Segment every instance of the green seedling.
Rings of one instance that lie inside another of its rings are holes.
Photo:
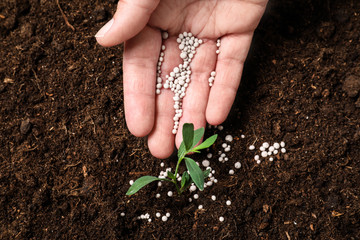
[[[130,195],[134,194],[142,188],[152,182],[157,181],[167,181],[173,183],[179,195],[182,193],[194,182],[197,187],[202,191],[204,188],[204,179],[208,177],[210,171],[208,170],[202,171],[195,161],[187,156],[188,154],[193,153],[200,153],[200,150],[205,149],[209,147],[215,142],[217,138],[217,134],[210,137],[197,146],[196,145],[201,139],[204,134],[204,128],[201,128],[194,131],[194,126],[190,123],[185,123],[183,126],[183,140],[179,148],[178,153],[178,161],[176,166],[175,173],[168,171],[167,173],[167,177],[163,178],[160,178],[152,176],[144,176],[137,179],[131,186],[127,191],[126,195]],[[176,178],[178,173],[180,164],[184,159],[187,170],[183,172],[180,185],[179,184]]]

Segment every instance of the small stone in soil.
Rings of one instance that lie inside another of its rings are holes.
[[[226,203],[226,205],[230,206],[231,205],[231,201],[229,200],[227,200]]]
[[[212,195],[211,198],[213,201],[216,201],[216,196],[214,195]]]
[[[222,222],[224,221],[224,217],[220,216],[222,217],[219,217],[219,221]]]
[[[31,124],[29,119],[25,119],[27,120],[23,120],[21,123],[20,128],[20,133],[24,135],[28,133],[31,127]]]
[[[162,216],[162,221],[166,222],[168,219],[166,216]]]
[[[233,175],[234,174],[234,170],[232,169],[230,169],[229,172],[230,175]]]

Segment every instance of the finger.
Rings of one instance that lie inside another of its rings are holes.
[[[208,100],[209,90],[209,85],[208,81],[211,72],[215,69],[216,59],[216,45],[214,41],[206,41],[198,48],[194,58],[190,65],[192,73],[191,76],[191,81],[186,91],[186,95],[183,100],[183,115],[180,120],[180,127],[176,136],[176,146],[179,147],[182,140],[182,127],[184,123],[194,123],[194,130],[205,126],[206,124],[205,113]]]
[[[156,74],[157,58],[159,54],[161,45],[161,36],[160,31],[153,29],[149,27],[145,27],[138,35],[125,43],[125,48],[123,57],[124,99],[125,114],[127,125],[131,133],[139,137],[147,135],[151,130],[154,123],[155,101],[155,88]]]
[[[174,95],[170,89],[166,89],[162,88],[160,95],[156,95],[156,105],[155,122],[153,130],[148,138],[148,145],[152,155],[156,157],[161,159],[169,157],[172,153],[174,149],[174,141],[175,137],[172,131],[174,123],[173,118],[175,114],[173,97]],[[166,47],[164,59],[161,69],[162,72],[161,75],[164,84],[166,79],[165,76],[169,74],[172,70],[182,62],[180,56],[180,51],[175,37],[172,37],[163,43]]]
[[[174,149],[174,140],[175,136],[172,134],[173,124],[172,117],[173,119],[173,104],[172,100],[173,94],[169,91],[164,91],[159,95],[157,95],[156,108],[156,118],[153,130],[148,137],[148,146],[150,151],[153,156],[157,158],[162,159],[169,157],[172,153]]]
[[[145,26],[149,20],[150,16],[157,6],[160,0],[120,0],[117,6],[117,10],[113,18],[106,24],[101,28],[95,36],[99,44],[103,46],[113,46],[121,43],[133,37],[141,31]]]
[[[244,63],[250,47],[253,33],[248,33],[248,34],[224,36],[221,40],[220,53],[218,56],[216,67],[216,75],[215,80],[210,92],[209,99],[206,111],[206,118],[208,122],[213,125],[221,124],[227,117],[235,98],[240,81]]]

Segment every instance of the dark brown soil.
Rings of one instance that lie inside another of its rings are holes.
[[[55,1],[39,0],[4,0],[0,5],[0,239],[286,239],[360,239],[360,48],[360,1],[319,1],[272,1],[255,35],[236,103],[222,131],[218,131],[222,140],[228,133],[236,137],[229,155],[229,164],[213,163],[219,183],[200,194],[202,198],[192,203],[187,202],[188,193],[181,197],[155,199],[155,193],[160,192],[164,197],[170,186],[158,188],[155,183],[131,197],[125,196],[130,180],[146,174],[155,175],[160,171],[159,160],[150,156],[145,140],[130,135],[124,122],[122,86],[122,47],[106,49],[96,44],[94,33],[112,16],[117,1],[60,1],[60,5],[75,31],[66,24]],[[253,160],[254,153],[246,149],[257,137],[259,142],[284,140],[287,144],[287,153],[273,162],[265,161],[258,165]],[[171,217],[165,223],[154,217],[155,212],[171,212]],[[229,167],[241,160],[243,167],[232,176],[228,175]],[[152,223],[136,219],[139,215],[148,212],[152,217]],[[220,139],[211,151],[216,153],[220,148]],[[174,167],[175,157],[165,162]],[[210,201],[211,194],[217,195],[218,201]],[[224,205],[227,198],[232,200],[232,206]],[[199,160],[206,158],[204,153],[195,157]],[[204,205],[204,210],[197,210],[198,203]],[[217,218],[222,215],[226,220],[221,223]],[[207,135],[213,134],[215,130],[209,130]]]

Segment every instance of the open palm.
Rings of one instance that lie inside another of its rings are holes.
[[[167,158],[173,151],[174,141],[178,147],[182,139],[181,131],[183,123],[189,122],[194,124],[195,128],[205,127],[206,121],[213,125],[218,125],[226,119],[234,100],[239,85],[243,67],[250,45],[254,31],[260,20],[266,6],[267,0],[164,0],[160,1],[150,0],[125,0],[119,2],[117,11],[114,16],[113,20],[100,30],[96,36],[99,43],[104,46],[112,46],[125,41],[125,46],[123,62],[124,95],[125,115],[128,128],[134,135],[139,137],[148,135],[148,143],[150,151],[157,158]],[[163,89],[160,95],[155,94],[156,75],[157,63],[162,43],[161,30],[168,32],[170,37],[163,43],[166,47],[164,60],[161,70],[164,78],[181,62],[180,53],[176,39],[179,33],[186,31],[191,33],[204,42],[197,50],[196,54],[191,64],[192,71],[191,82],[186,92],[186,96],[183,100],[183,115],[180,121],[178,135],[172,135],[174,110],[173,93],[168,89]],[[210,72],[216,70],[216,75],[213,87],[209,88],[208,81]],[[216,54],[216,41],[221,38],[220,54]]]

